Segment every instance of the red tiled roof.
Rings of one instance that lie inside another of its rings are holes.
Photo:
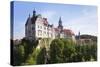
[[[55,31],[59,31],[58,28],[54,28]]]
[[[71,35],[75,35],[73,31],[69,29],[65,29],[63,30],[64,34]],[[58,28],[54,28],[57,33],[59,30]]]
[[[69,29],[65,29],[62,31],[66,34],[71,35],[75,35],[73,31]]]

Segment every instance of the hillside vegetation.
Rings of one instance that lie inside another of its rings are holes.
[[[41,64],[47,64],[62,63],[77,62],[92,61],[96,61],[97,59],[97,42],[96,42],[92,44],[82,45],[74,43],[72,40],[66,39],[53,39],[55,40],[47,39],[42,39],[39,41],[33,41],[31,42],[27,40],[23,39],[22,39],[20,44],[16,45],[14,45],[14,56],[13,54],[14,58],[14,64],[12,65],[26,65]]]

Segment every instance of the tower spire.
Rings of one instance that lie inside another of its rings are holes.
[[[78,33],[78,39],[80,39],[80,30]]]
[[[59,22],[59,26],[62,26],[62,22],[61,17],[60,15]]]
[[[33,12],[33,16],[36,16],[36,12],[34,8]]]
[[[61,16],[60,16],[58,24],[58,29],[59,27],[63,28],[62,23]]]
[[[29,16],[30,18],[30,13]]]
[[[60,16],[58,24],[58,28],[60,33],[63,31],[63,27],[61,18]]]

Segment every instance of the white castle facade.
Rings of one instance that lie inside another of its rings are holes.
[[[72,30],[68,29],[63,29],[63,27],[61,17],[59,19],[58,23],[58,27],[55,28],[53,24],[52,25],[50,24],[49,23],[47,19],[47,18],[42,17],[39,13],[37,16],[35,9],[33,12],[33,16],[31,17],[30,18],[30,14],[26,22],[25,27],[25,38],[29,40],[36,40],[42,38],[53,38],[51,39],[60,38],[66,38],[70,39],[75,40],[75,35]]]

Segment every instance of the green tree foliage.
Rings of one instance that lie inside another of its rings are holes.
[[[18,47],[17,45],[15,49],[14,47],[14,65],[21,65],[21,64],[24,60],[24,54],[25,56],[24,47],[23,45],[18,45]]]
[[[64,58],[63,62],[72,62],[73,61],[73,57],[74,57],[76,53],[75,50],[76,52],[75,48],[75,44],[73,44],[72,40],[68,40],[66,39],[62,41],[64,42],[64,43],[63,56],[63,60]]]
[[[36,64],[35,58],[30,54],[27,59],[25,63],[25,65],[29,65]]]
[[[80,44],[76,44],[70,39],[57,39],[53,40],[50,46],[50,55],[51,59],[50,57],[51,63],[61,63],[65,62],[63,63],[68,62],[77,62],[90,61],[93,60],[91,61],[96,60],[97,60],[97,45],[96,47],[97,44],[96,43],[92,45],[93,44],[84,44],[86,45]],[[60,45],[60,47],[58,46],[61,41],[63,45],[63,49]],[[59,56],[60,54],[60,58]]]
[[[94,60],[98,59],[97,58],[97,47],[96,46],[97,44],[92,45],[90,44],[87,44],[83,45],[78,45],[76,46],[76,50],[77,56],[75,58],[77,59],[74,61],[78,62],[85,61],[91,61],[91,59]],[[94,46],[95,46],[95,47],[94,48]]]
[[[95,44],[94,43],[91,47],[91,55],[94,60],[97,61],[97,45]]]
[[[23,39],[22,39],[20,44],[16,45],[15,44],[13,50],[14,54],[13,52],[14,56],[13,54],[14,60],[14,64],[12,65],[23,65],[38,64],[44,64],[53,63],[51,64],[56,63],[60,63],[75,62],[91,61],[96,61],[97,59],[97,43],[96,41],[91,44],[87,43],[83,45],[84,44],[78,44],[74,43],[71,39],[53,39],[55,40],[45,39],[47,40],[43,39],[40,41],[42,42],[38,44],[42,46],[40,49],[37,49],[38,41],[30,41]]]
[[[53,40],[50,46],[50,59],[51,63],[59,63],[63,61],[62,59],[63,55],[62,57],[62,52],[64,47],[64,43],[59,39],[54,39],[56,40]]]
[[[25,54],[24,50],[24,46],[23,45],[19,45],[18,50],[18,52],[22,59],[24,58],[24,54]]]
[[[83,61],[83,56],[84,48],[83,50],[84,46],[80,45],[76,45],[75,47],[76,51],[76,54],[73,58],[75,59],[72,61],[76,62],[80,62]]]
[[[37,58],[36,61],[37,64],[45,64],[46,62],[46,48],[42,48],[36,58]]]
[[[31,41],[23,39],[22,39],[20,44],[16,45],[14,45],[14,65],[22,65],[26,63],[28,62],[30,64],[33,62],[34,62],[34,60],[32,61],[29,60],[33,60],[31,59],[35,57],[32,57],[32,55],[38,43],[38,41]],[[27,62],[26,62],[26,61],[27,61]]]

